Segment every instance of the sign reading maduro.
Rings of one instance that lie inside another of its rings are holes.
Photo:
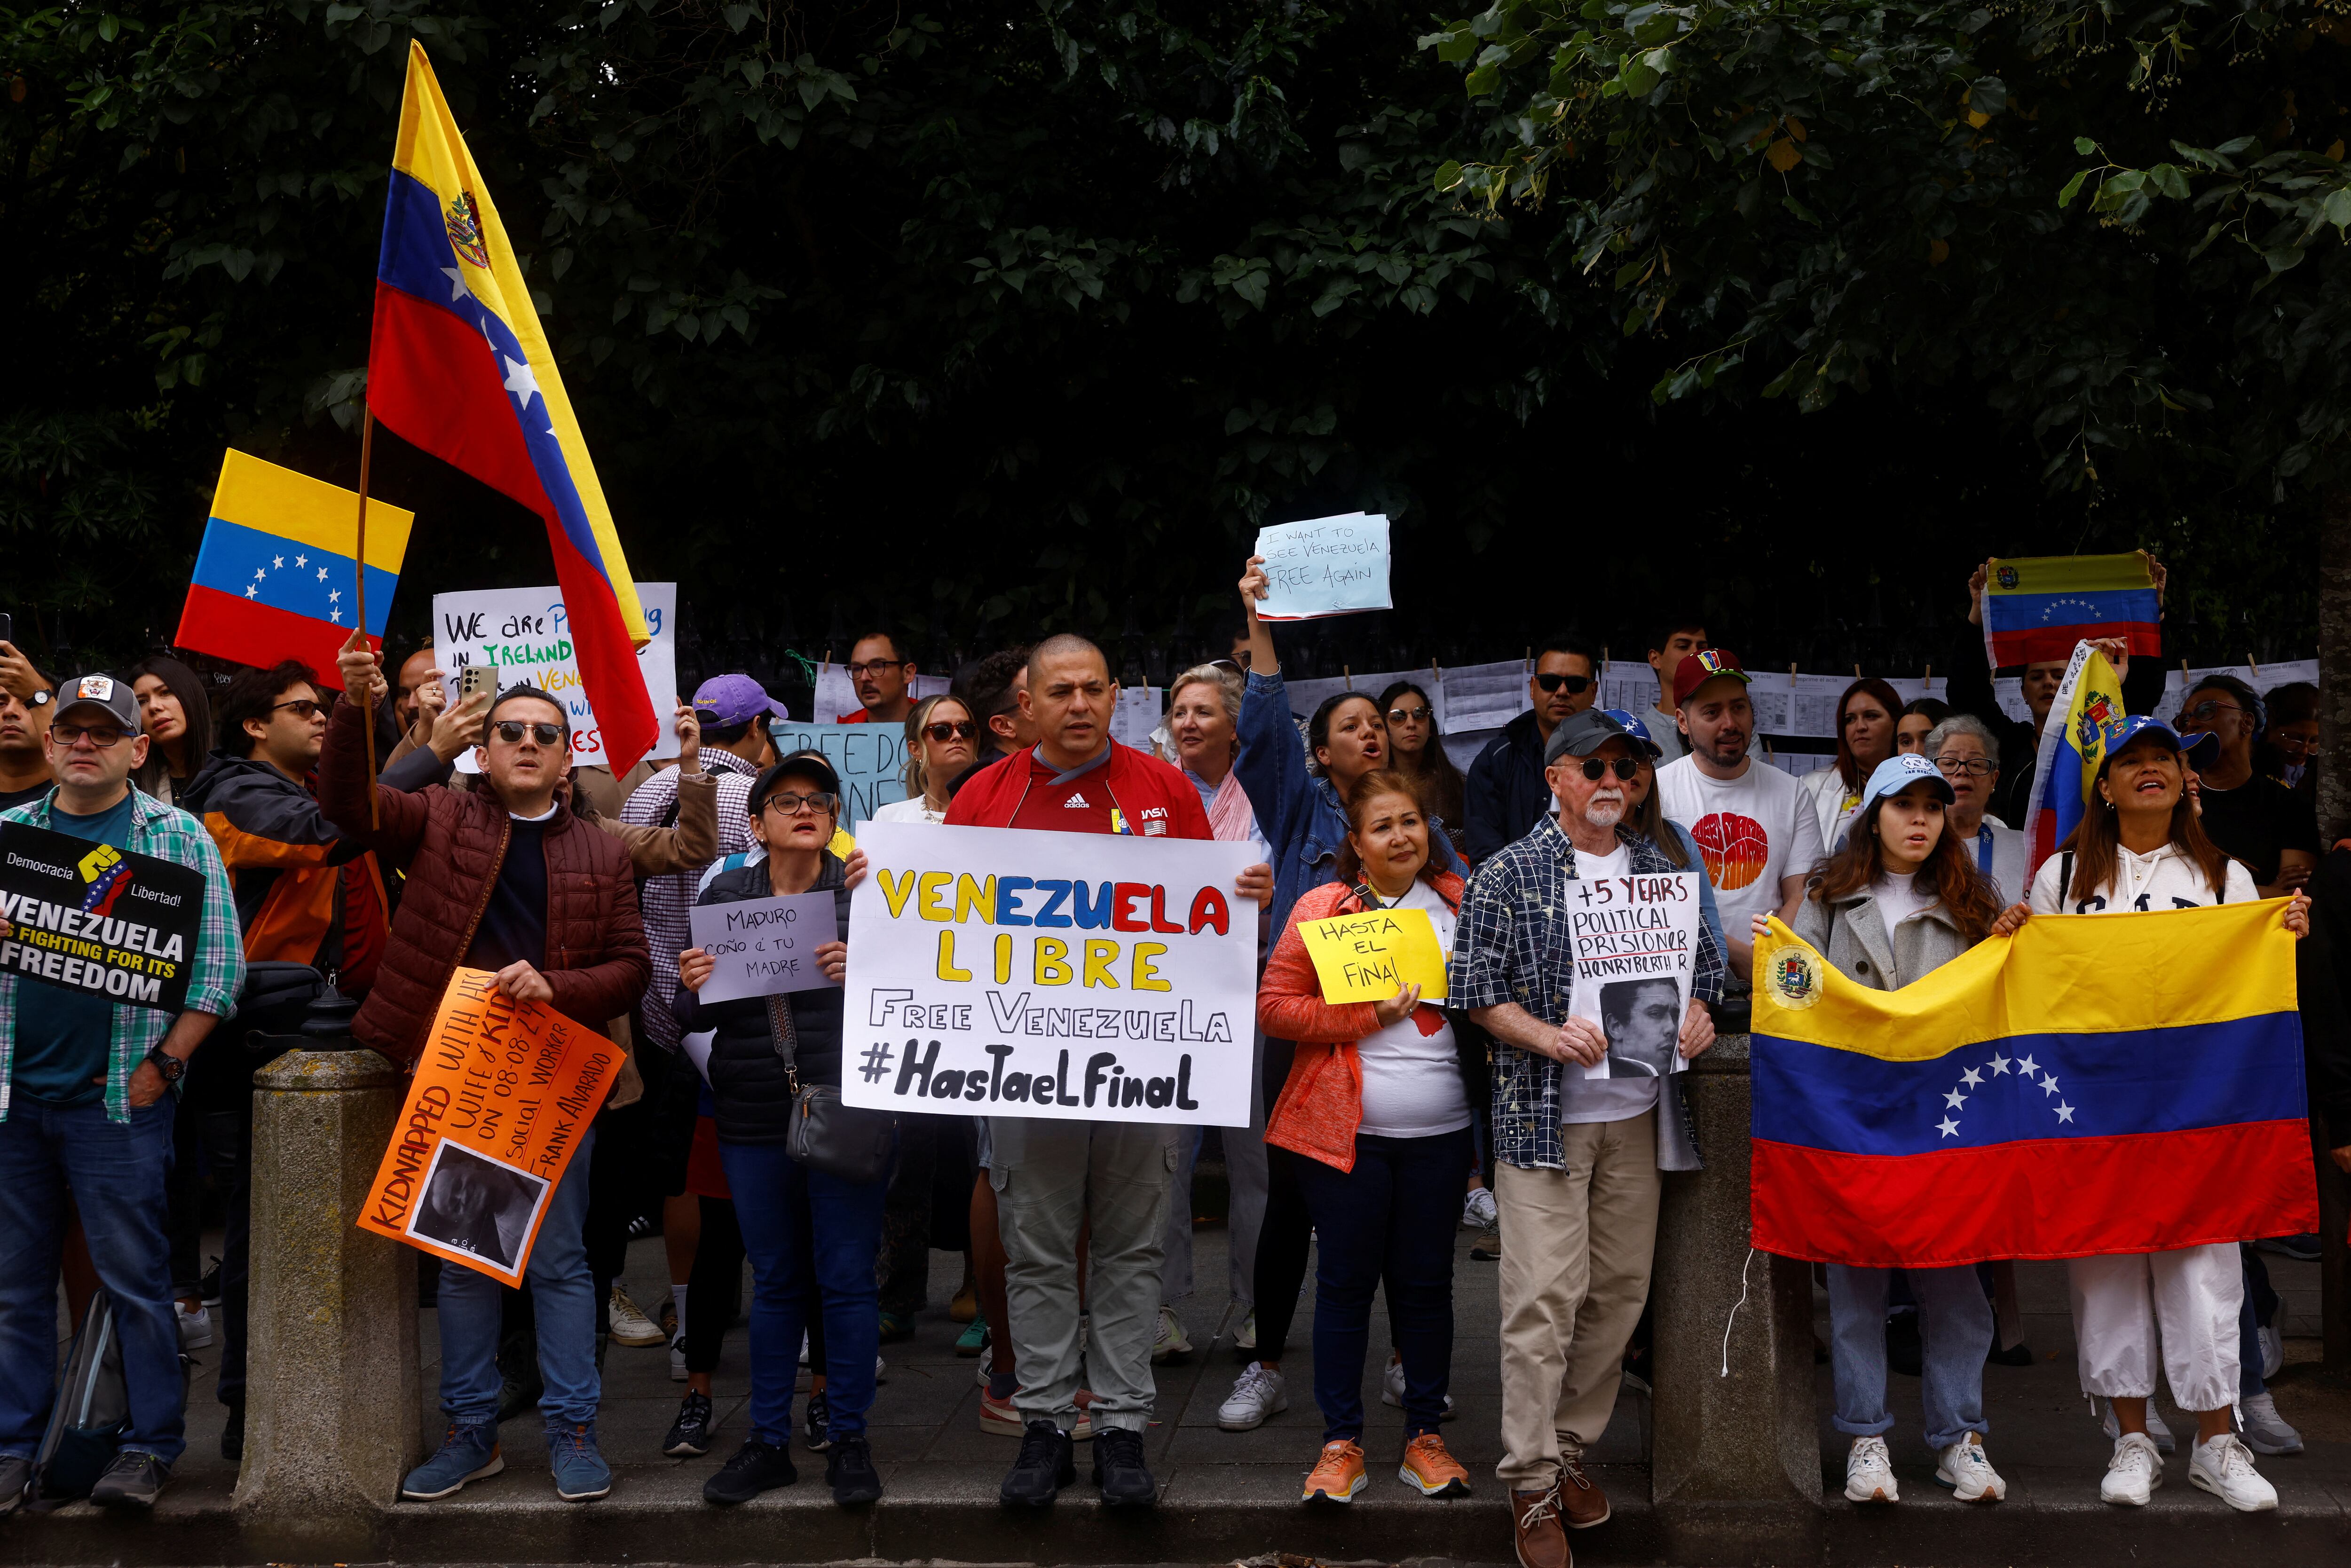
[[[850,1105],[895,1111],[1241,1126],[1249,1124],[1255,997],[1256,906],[1237,899],[1232,884],[1254,856],[1247,844],[872,821],[858,836],[874,871],[852,894],[844,1022],[843,1101]]]
[[[459,967],[440,1004],[393,1140],[384,1155],[359,1226],[519,1286],[548,1198],[600,1108],[622,1063],[622,1051],[611,1041],[539,1003],[517,1003],[496,990],[491,972]]]
[[[202,923],[205,880],[192,868],[20,822],[0,825],[0,971],[129,1005],[174,1012],[183,1009],[191,961]]]

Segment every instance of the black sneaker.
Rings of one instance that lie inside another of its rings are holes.
[[[754,1438],[748,1441],[705,1484],[703,1496],[707,1502],[730,1505],[747,1501],[767,1490],[796,1482],[797,1473],[786,1447],[767,1445]]]
[[[246,1406],[242,1399],[226,1402],[226,1415],[219,1448],[224,1458],[233,1463],[241,1463],[245,1446]]]
[[[0,1456],[0,1517],[5,1517],[15,1511],[24,1500],[30,1483],[32,1469],[31,1460],[20,1456]]]
[[[1149,1506],[1156,1502],[1156,1483],[1145,1465],[1141,1434],[1128,1429],[1096,1426],[1094,1435],[1092,1481],[1100,1488],[1104,1506]]]
[[[200,1301],[207,1308],[219,1306],[222,1301],[222,1261],[217,1256],[210,1260],[211,1266],[202,1278],[198,1287]]]
[[[1051,1421],[1040,1420],[1028,1422],[1015,1463],[1000,1486],[999,1498],[1003,1504],[1045,1508],[1054,1501],[1060,1489],[1073,1483],[1076,1478],[1071,1437],[1060,1431]]]
[[[101,1507],[150,1511],[162,1490],[170,1483],[171,1468],[153,1454],[136,1451],[119,1452],[91,1489],[89,1500]]]
[[[823,1390],[812,1390],[807,1397],[803,1421],[804,1443],[809,1449],[822,1452],[831,1445],[829,1431],[829,1404]]]
[[[678,1415],[664,1441],[663,1452],[669,1457],[699,1457],[707,1454],[713,1420],[713,1403],[705,1395],[689,1391],[682,1400]]]
[[[828,1458],[827,1479],[837,1504],[845,1507],[856,1507],[874,1503],[883,1494],[883,1483],[872,1458],[868,1440],[862,1435],[843,1437],[831,1445]]]

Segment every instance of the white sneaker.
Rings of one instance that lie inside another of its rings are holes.
[[[684,1331],[682,1325],[678,1332],[672,1341],[670,1348],[670,1379],[674,1382],[684,1382],[688,1375],[684,1347]]]
[[[1172,1305],[1163,1305],[1157,1319],[1151,1357],[1153,1364],[1161,1364],[1189,1355],[1193,1348],[1186,1333],[1182,1323]]]
[[[2273,1487],[2259,1474],[2245,1445],[2233,1433],[2225,1433],[2193,1446],[2189,1466],[2190,1484],[2217,1495],[2239,1511],[2260,1511],[2276,1509],[2278,1497]]]
[[[1464,1229],[1483,1230],[1494,1228],[1498,1222],[1498,1210],[1492,1191],[1481,1186],[1468,1191],[1465,1202],[1461,1225]]]
[[[173,1305],[181,1345],[184,1351],[207,1347],[213,1344],[214,1336],[209,1311],[201,1304],[192,1311],[175,1300]]]
[[[2150,1399],[2147,1411],[2147,1433],[2161,1454],[2170,1454],[2176,1450],[2176,1438]],[[2095,1400],[2102,1417],[2102,1430],[2110,1440],[2119,1441],[2121,1436],[2118,1422],[2107,1399],[2101,1397]]]
[[[1952,1489],[1956,1501],[2004,1500],[2006,1484],[1989,1461],[1977,1435],[1970,1433],[1967,1437],[1938,1451],[1936,1481]]]
[[[1287,1410],[1286,1382],[1280,1372],[1254,1360],[1245,1368],[1217,1414],[1217,1426],[1229,1432],[1255,1429],[1271,1416]]]
[[[1392,1355],[1384,1374],[1383,1404],[1402,1408],[1405,1389],[1405,1379],[1400,1357]],[[1453,1397],[1448,1393],[1446,1396],[1440,1420],[1454,1419],[1457,1414]]]
[[[1875,1436],[1854,1437],[1848,1457],[1845,1497],[1854,1502],[1898,1502],[1898,1487],[1891,1468],[1890,1454],[1883,1437]]]
[[[2283,1367],[2284,1355],[2282,1333],[2275,1324],[2257,1327],[2257,1337],[2262,1358],[2262,1377],[2265,1382],[2276,1376]]]
[[[807,1369],[810,1367],[810,1341],[805,1333],[799,1352],[798,1364],[800,1368]]]
[[[2298,1432],[2279,1415],[2272,1393],[2266,1392],[2242,1400],[2241,1406],[2242,1441],[2255,1452],[2263,1455],[2286,1455],[2303,1452],[2304,1443]]]
[[[2147,1503],[2153,1490],[2163,1485],[2163,1465],[2156,1445],[2145,1435],[2133,1433],[2118,1438],[2100,1489],[2101,1500],[2108,1503],[2138,1506]]]
[[[886,1382],[886,1361],[877,1353],[874,1377],[877,1385]]]
[[[621,1344],[636,1347],[647,1347],[664,1343],[665,1339],[658,1324],[650,1320],[633,1301],[623,1288],[616,1282],[611,1290],[609,1310],[611,1337]]]
[[[1236,1333],[1233,1343],[1237,1349],[1252,1351],[1258,1348],[1255,1317],[1253,1309],[1244,1318]]]

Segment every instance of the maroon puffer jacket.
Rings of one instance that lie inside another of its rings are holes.
[[[409,874],[374,987],[352,1023],[356,1040],[404,1065],[416,1061],[448,982],[469,946],[490,896],[507,845],[510,820],[493,794],[435,786],[413,793],[370,786],[364,758],[364,727],[359,706],[345,701],[333,711],[319,775],[319,797],[325,814],[341,831],[376,852],[382,864],[405,868]],[[547,978],[556,1010],[593,1029],[630,1011],[645,991],[651,970],[628,851],[620,840],[577,818],[561,804],[544,836],[548,875]],[[370,793],[379,801],[380,826],[370,827]]]

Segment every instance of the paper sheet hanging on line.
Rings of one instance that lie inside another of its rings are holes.
[[[573,632],[560,591],[553,587],[437,593],[433,600],[436,664],[450,675],[444,687],[455,697],[457,669],[469,664],[496,665],[499,688],[526,684],[539,686],[565,706],[571,728],[572,760],[582,767],[607,763],[601,730],[580,675]],[[677,585],[640,581],[636,586],[652,639],[634,657],[654,711],[662,719],[658,738],[647,756],[655,758],[678,757],[681,746],[670,716],[677,700],[674,631]],[[459,772],[478,772],[474,748],[466,748],[455,759]]]
[[[1314,967],[1325,1002],[1387,1001],[1407,985],[1419,984],[1425,1003],[1446,1000],[1446,957],[1426,909],[1388,907],[1303,923],[1299,929]]]
[[[1113,739],[1139,750],[1151,751],[1152,733],[1160,726],[1163,704],[1163,690],[1153,685],[1120,686],[1111,725]]]
[[[1254,552],[1263,558],[1270,592],[1257,607],[1261,621],[1297,621],[1393,608],[1390,593],[1390,534],[1388,519],[1384,515],[1356,513],[1261,528]]]
[[[1599,1025],[1609,1045],[1603,1061],[1583,1071],[1587,1080],[1658,1078],[1686,1069],[1677,1039],[1692,992],[1697,936],[1701,919],[1696,873],[1673,873],[1607,877],[1567,883],[1573,970],[1573,1012]]]
[[[713,956],[716,967],[697,994],[706,1003],[836,987],[817,967],[815,948],[839,938],[834,894],[828,890],[733,903],[693,905],[688,914],[694,944]]]
[[[1441,669],[1442,716],[1448,735],[1502,727],[1532,706],[1528,686],[1532,669],[1522,660]]]

